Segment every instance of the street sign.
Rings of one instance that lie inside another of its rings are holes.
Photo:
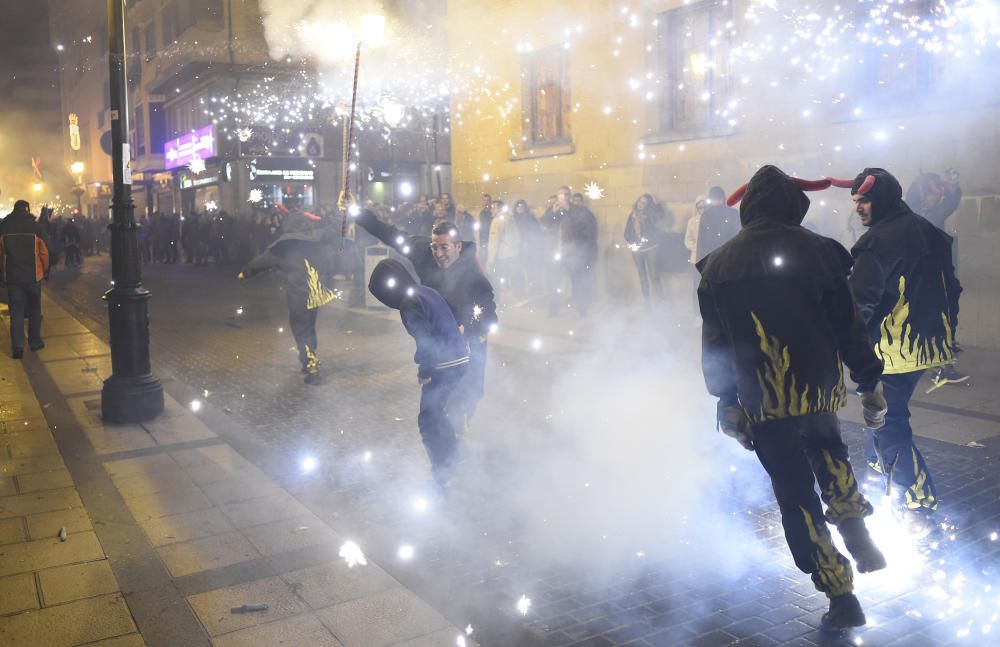
[[[110,130],[105,132],[101,136],[100,141],[100,145],[103,151],[108,155],[112,155],[112,134]]]
[[[189,165],[196,157],[205,160],[216,156],[215,134],[213,125],[208,125],[164,144],[165,169],[172,169]]]

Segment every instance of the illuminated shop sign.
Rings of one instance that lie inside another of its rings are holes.
[[[165,169],[171,169],[186,166],[196,158],[204,160],[216,156],[214,125],[209,125],[164,144]]]
[[[298,160],[255,160],[248,163],[249,177],[250,181],[278,181],[311,182],[315,180],[315,171],[311,168],[289,168],[289,167],[302,165]]]
[[[217,184],[218,182],[218,178],[214,176],[204,177],[192,177],[185,175],[181,175],[179,178],[180,189],[186,189]]]

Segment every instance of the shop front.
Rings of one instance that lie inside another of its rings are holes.
[[[317,204],[316,183],[316,171],[310,160],[299,158],[261,158],[248,162],[248,177],[252,196],[260,201],[255,201],[254,206],[259,209],[269,209],[279,204],[284,205],[289,198],[293,198],[304,207],[312,207]]]
[[[178,174],[177,180],[180,193],[180,211],[183,216],[195,211],[199,213],[213,212],[219,210],[220,192],[218,171],[210,169],[201,174],[197,175],[187,172],[182,172]]]

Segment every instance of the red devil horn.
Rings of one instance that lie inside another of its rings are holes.
[[[308,212],[303,211],[304,215],[308,218],[314,221],[320,221],[321,217],[309,212]]]
[[[732,207],[736,204],[741,201],[744,196],[746,192],[748,187],[748,183],[745,183],[730,195],[726,202],[729,207]]]
[[[804,191],[817,191],[826,189],[830,187],[832,183],[829,178],[825,178],[817,180],[807,180],[800,178],[792,178],[796,185]]]
[[[872,188],[876,180],[874,175],[868,175],[863,182],[859,188],[857,193],[861,195],[866,195],[868,191]]]
[[[275,208],[279,211],[285,214],[289,213],[288,209],[283,205],[279,203],[277,203],[276,205],[275,203]]]
[[[853,185],[853,180],[847,179],[841,179],[829,177],[828,176],[827,180],[829,180],[832,186],[840,188],[845,188],[850,189]]]

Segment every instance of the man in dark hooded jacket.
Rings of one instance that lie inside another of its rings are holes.
[[[588,312],[594,297],[595,278],[598,253],[598,223],[594,214],[583,205],[574,204],[571,190],[566,186],[558,188],[556,201],[552,208],[558,212],[559,230],[559,249],[560,263],[565,267],[570,279],[571,287],[570,303],[580,316],[585,316]]]
[[[962,196],[958,172],[953,169],[946,170],[947,181],[935,173],[921,173],[911,184],[905,193],[905,202],[914,212],[926,219],[942,231],[945,231],[945,222],[957,209],[961,202]],[[959,372],[953,364],[936,368],[932,378],[935,387],[965,382],[969,376]],[[957,315],[953,331],[953,347],[956,357],[961,350],[957,340]],[[953,237],[952,242],[952,263],[957,269],[959,262],[957,256],[957,244]]]
[[[696,259],[701,260],[710,253],[733,238],[740,231],[740,218],[737,210],[726,205],[726,197],[722,187],[716,186],[709,190],[705,211],[700,215],[699,229],[696,241]]]
[[[418,382],[422,386],[418,422],[419,430],[430,460],[435,480],[444,487],[448,485],[458,444],[454,428],[448,416],[449,405],[469,363],[468,345],[449,306],[436,290],[416,283],[403,265],[394,259],[385,259],[376,266],[370,278],[369,291],[381,302],[388,307],[399,310],[403,325],[416,342],[415,362],[418,366]]]
[[[888,410],[884,428],[869,432],[867,455],[869,464],[903,489],[904,504],[912,524],[921,530],[930,531],[934,528],[929,515],[939,505],[936,490],[923,457],[914,443],[910,423],[909,401],[924,370],[951,364],[954,358],[953,339],[961,287],[954,273],[951,254],[951,238],[928,221],[915,214],[902,199],[902,189],[896,178],[882,168],[866,168],[851,184],[852,197],[861,222],[868,229],[851,250],[855,260],[850,286],[876,353],[885,364],[882,379]]]
[[[42,224],[36,221],[27,201],[17,200],[12,211],[0,223],[0,283],[7,285],[10,320],[10,334],[12,346],[12,358],[19,359],[23,358],[25,333],[24,322],[28,318],[28,344],[33,352],[45,347],[41,334],[42,313],[41,302],[41,282],[49,273],[50,244],[47,232]]]
[[[339,240],[340,230],[334,226],[318,227],[319,219],[293,207],[283,220],[281,236],[262,253],[252,260],[239,275],[240,279],[272,269],[278,269],[281,273],[290,319],[290,325],[299,353],[299,357],[306,383],[314,386],[322,383],[319,360],[316,354],[317,347],[316,320],[318,308],[339,297],[332,287],[332,259],[328,245]]]
[[[810,203],[803,190],[829,187],[829,180],[808,183],[792,179],[774,166],[763,166],[746,186],[740,212],[742,231],[696,265],[703,278],[697,291],[703,322],[703,370],[708,390],[718,398],[719,428],[755,452],[771,479],[789,548],[799,569],[810,574],[815,587],[830,597],[830,608],[822,621],[827,628],[845,628],[865,624],[865,616],[854,593],[851,563],[833,547],[827,521],[837,526],[861,573],[884,568],[885,559],[871,540],[862,519],[874,510],[860,493],[840,433],[836,413],[846,401],[842,362],[847,364],[859,385],[866,421],[877,427],[885,407],[877,385],[882,366],[872,349],[846,282],[852,259],[840,244],[800,227]],[[816,480],[827,508],[825,512],[814,490]],[[739,199],[742,189],[729,200]]]
[[[406,235],[403,231],[378,219],[374,212],[366,210],[356,219],[358,225],[411,261],[418,277],[422,284],[435,290],[445,299],[462,329],[470,347],[470,366],[460,386],[457,401],[466,422],[470,419],[484,391],[488,333],[497,322],[496,306],[492,286],[476,260],[476,243],[458,240],[458,230],[451,223],[444,223],[433,229],[431,237]]]

